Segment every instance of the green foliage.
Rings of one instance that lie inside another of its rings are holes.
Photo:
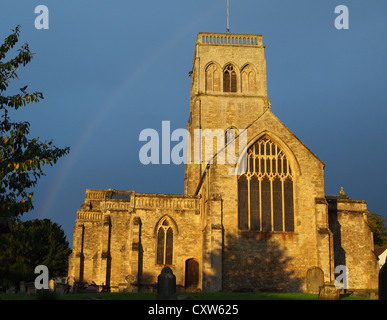
[[[387,230],[386,221],[387,219],[382,216],[382,215],[375,213],[370,213],[372,214],[368,214],[368,222],[373,232],[374,236],[374,245],[377,246],[382,246],[387,245]]]
[[[42,168],[43,165],[52,165],[56,163],[58,159],[69,152],[69,147],[62,149],[55,147],[51,141],[41,141],[37,138],[32,139],[27,137],[30,131],[30,122],[12,122],[9,115],[11,110],[16,110],[29,104],[38,102],[43,98],[43,94],[39,92],[30,93],[26,91],[28,86],[20,87],[20,92],[12,95],[6,95],[5,92],[9,85],[11,80],[18,79],[17,71],[19,67],[27,65],[31,60],[33,55],[30,51],[28,44],[22,45],[15,57],[8,61],[4,61],[8,52],[17,44],[20,31],[20,25],[4,41],[0,48],[0,157],[0,215],[15,218],[32,209],[33,207],[32,201],[33,193],[30,189],[35,186],[39,178],[43,175]]]
[[[63,230],[59,226],[48,219],[40,220],[37,219],[29,221],[16,223],[12,233],[1,235],[0,244],[0,286],[7,287],[13,285],[18,285],[20,281],[34,281],[38,275],[34,273],[35,267],[39,265],[44,265],[48,267],[50,279],[51,278],[67,275],[68,257],[71,252]]]

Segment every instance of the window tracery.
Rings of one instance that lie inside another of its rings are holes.
[[[225,68],[223,72],[223,92],[237,92],[237,75],[235,69],[235,68],[232,64],[228,64]]]
[[[294,231],[294,214],[293,191],[293,175],[289,161],[283,151],[272,141],[266,137],[262,137],[247,150],[247,168],[244,174],[238,176],[238,226],[240,230],[263,231]]]
[[[157,244],[156,263],[163,265],[171,265],[173,260],[173,230],[170,223],[167,218],[160,224],[157,230]]]

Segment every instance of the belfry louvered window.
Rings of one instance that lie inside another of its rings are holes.
[[[173,231],[168,221],[169,220],[164,220],[158,229],[157,234],[157,252],[156,263],[164,265],[172,265],[173,245]]]
[[[230,64],[228,64],[225,68],[223,72],[223,91],[226,92],[236,92],[237,90],[237,74],[236,74],[234,66]]]
[[[263,137],[250,147],[247,152],[247,165],[246,172],[238,177],[238,226],[240,230],[263,231],[294,231],[294,214],[293,191],[293,176],[290,164],[286,156],[280,148],[272,141],[266,137]]]

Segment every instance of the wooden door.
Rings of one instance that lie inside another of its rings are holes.
[[[187,259],[186,262],[185,282],[185,287],[186,289],[190,289],[197,288],[199,283],[199,263],[194,259]]]

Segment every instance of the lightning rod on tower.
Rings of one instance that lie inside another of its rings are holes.
[[[227,0],[227,32],[228,34],[230,30],[229,25],[229,0]]]

